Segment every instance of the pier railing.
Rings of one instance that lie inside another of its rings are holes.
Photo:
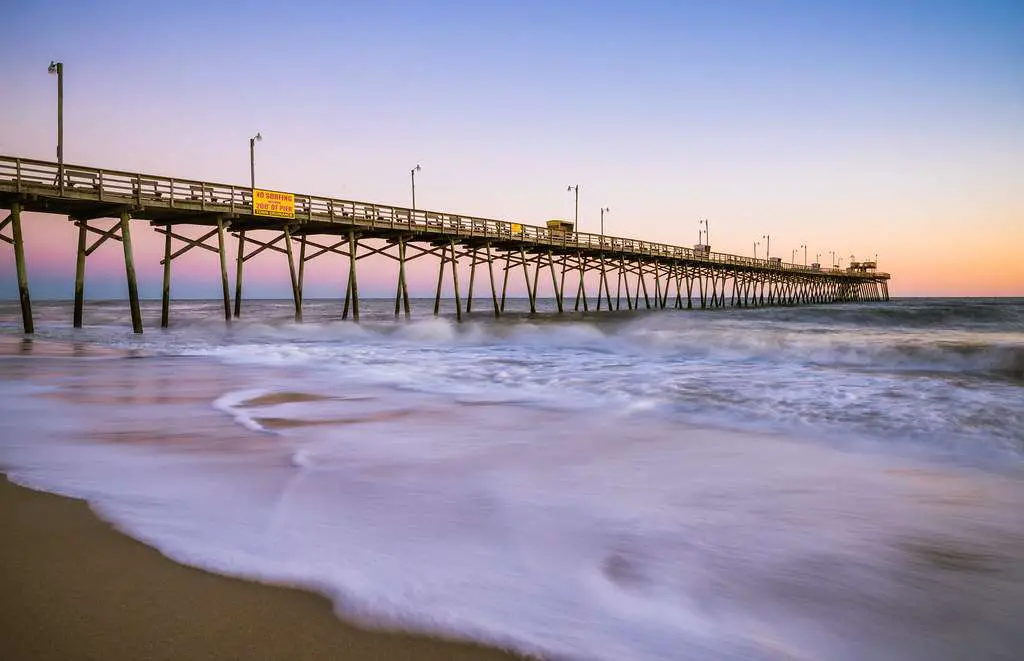
[[[408,231],[431,236],[518,242],[532,248],[538,247],[608,252],[627,256],[660,257],[719,266],[730,266],[821,275],[889,278],[887,273],[814,268],[803,265],[722,253],[701,251],[686,247],[637,239],[574,231],[568,232],[530,224],[449,213],[295,193],[294,198],[294,218],[280,221],[298,224],[329,223],[373,229]],[[0,191],[42,195],[72,200],[94,201],[131,205],[137,209],[161,209],[231,214],[237,216],[253,216],[252,188],[226,184],[67,164],[62,167],[56,162],[20,158],[0,155]]]

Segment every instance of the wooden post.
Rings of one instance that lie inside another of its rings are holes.
[[[138,295],[136,276],[134,265],[130,231],[130,214],[126,211],[122,211],[120,218],[120,225],[124,254],[133,331],[138,334],[143,333],[143,329],[140,306]]]
[[[523,269],[530,306],[530,310],[531,314],[536,313],[535,296],[535,290],[532,286],[529,278],[528,265],[524,248],[520,248],[520,257],[521,255]]]
[[[506,295],[509,276],[509,273],[511,269],[511,253],[509,250],[505,255],[505,265],[504,269],[502,291],[500,303],[500,312],[504,313],[506,299]]]
[[[83,324],[84,290],[84,283],[86,260],[86,240],[88,228],[86,220],[78,220],[78,242],[76,264],[75,297],[74,301],[73,328],[82,328]]]
[[[401,311],[401,306],[403,298],[403,293],[405,293],[405,249],[404,238],[400,236],[398,240],[399,265],[398,280],[396,292],[395,306],[395,310],[394,314],[397,319]],[[406,312],[408,315],[408,307],[406,304]]]
[[[24,333],[29,334],[34,333],[34,327],[24,250],[24,242],[21,224],[21,202],[14,202],[11,206],[11,214],[12,228],[18,286]]]
[[[440,303],[442,287],[443,274],[447,251],[447,247],[443,245],[441,247],[441,256],[439,266],[439,271],[435,297],[434,312],[434,316],[438,316],[440,311]]]
[[[646,281],[644,277],[643,266],[643,262],[638,262],[638,267],[640,271],[640,281],[642,285],[644,296],[646,309],[651,309],[647,286],[646,285]]]
[[[297,273],[296,272],[292,247],[291,234],[289,226],[286,223],[283,228],[285,246],[293,295],[293,300],[295,311],[295,320],[300,322],[302,317],[301,306],[301,300],[298,289]]]
[[[303,300],[303,294],[304,274],[306,258],[307,235],[303,234],[300,239],[300,243],[298,273],[298,289],[300,304]]]
[[[161,309],[161,327],[166,328],[169,326],[169,304],[170,292],[171,270],[171,247],[172,243],[171,230],[171,225],[166,225],[165,243],[163,271],[163,279]]]
[[[551,275],[553,290],[554,290],[558,314],[563,312],[562,294],[558,287],[558,283],[552,253],[549,249],[548,253],[550,273]]]
[[[477,264],[477,257],[478,257],[476,248],[473,248],[471,254],[471,261],[469,285],[468,290],[466,308],[467,314],[471,312],[473,297],[473,293],[475,276],[475,272]]]
[[[536,259],[533,283],[532,284],[532,298],[535,304],[536,303],[537,297],[537,292],[539,280],[539,273],[541,269],[541,254],[538,252],[536,255]]]
[[[359,302],[357,276],[358,241],[356,236],[354,230],[349,230],[349,263],[350,288],[353,320],[359,322]]]
[[[224,305],[225,319],[230,322],[232,315],[231,301],[226,259],[227,259],[226,253],[223,218],[218,215],[217,220],[218,248],[218,252],[222,282],[222,293]],[[169,269],[164,272],[169,275]]]
[[[604,262],[605,258],[603,255],[599,258],[602,260],[602,271],[601,276],[604,282],[604,286],[605,294],[608,310],[611,311],[612,309],[612,304],[610,294],[610,287],[608,283],[607,276],[607,271],[604,266]]]
[[[450,242],[453,283],[456,309],[456,315],[457,321],[462,321],[462,314],[458,275],[456,247],[453,239]]]
[[[236,280],[234,310],[234,317],[239,317],[241,308],[242,296],[243,271],[244,257],[245,232],[243,231],[238,234],[237,262],[236,269]]]
[[[500,316],[500,312],[495,285],[491,252],[491,246],[489,242],[486,246],[487,259],[488,263],[488,272],[492,295],[492,301],[494,312],[496,318]]]

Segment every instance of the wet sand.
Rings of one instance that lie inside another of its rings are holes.
[[[523,658],[479,646],[443,641],[401,633],[367,631],[339,621],[326,598],[303,591],[236,580],[176,564],[152,549],[119,533],[94,515],[84,502],[29,490],[0,479],[0,596],[0,659],[16,661],[92,659],[103,660],[351,659],[496,660]]]

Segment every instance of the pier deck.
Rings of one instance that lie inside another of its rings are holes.
[[[31,308],[21,232],[22,211],[66,215],[79,229],[74,325],[81,326],[86,257],[108,238],[123,243],[133,327],[141,333],[129,221],[143,220],[165,235],[163,311],[162,324],[168,325],[171,260],[197,246],[219,254],[226,318],[232,317],[224,232],[232,232],[238,239],[234,317],[241,314],[243,263],[269,249],[288,258],[297,319],[301,317],[304,264],[320,255],[337,254],[350,260],[343,316],[358,319],[357,260],[375,255],[399,262],[395,313],[409,312],[405,265],[410,260],[433,255],[439,262],[435,315],[439,309],[445,266],[450,264],[458,319],[463,313],[457,266],[460,259],[469,259],[470,275],[466,312],[471,312],[476,269],[486,267],[494,315],[503,313],[510,272],[521,268],[533,312],[542,268],[550,270],[551,286],[559,313],[566,310],[566,275],[576,290],[574,309],[590,310],[585,281],[586,273],[598,274],[597,308],[621,309],[624,294],[627,308],[675,308],[776,305],[888,300],[888,274],[875,270],[874,262],[856,262],[847,269],[825,269],[622,237],[564,230],[451,213],[293,193],[283,193],[284,207],[267,208],[260,202],[270,192],[246,187],[5,156],[0,156],[0,208],[11,212],[0,224],[0,238],[14,245],[25,332],[32,332]],[[176,230],[177,226],[195,226],[207,230],[200,238],[187,237]],[[495,262],[502,271],[500,297],[494,274]],[[614,302],[607,277],[616,281]],[[8,224],[12,225],[12,238],[1,233]],[[102,219],[113,219],[113,224],[102,228]],[[183,246],[172,252],[172,238]]]

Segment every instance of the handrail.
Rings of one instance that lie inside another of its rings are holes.
[[[519,241],[524,245],[599,250],[618,254],[668,258],[713,265],[724,265],[801,273],[812,276],[837,276],[878,279],[889,279],[888,272],[820,269],[777,261],[713,252],[637,239],[575,231],[570,232],[534,225],[435,211],[301,194],[295,194],[295,218],[297,223],[312,222],[358,224],[368,228],[406,229],[463,238],[480,238]],[[0,155],[0,186],[13,181],[15,192],[52,192],[65,198],[96,199],[106,202],[121,201],[173,208],[188,208],[180,205],[197,204],[202,211],[252,212],[252,193],[249,187],[68,164],[63,164],[64,190],[59,191],[60,165],[55,162]]]

